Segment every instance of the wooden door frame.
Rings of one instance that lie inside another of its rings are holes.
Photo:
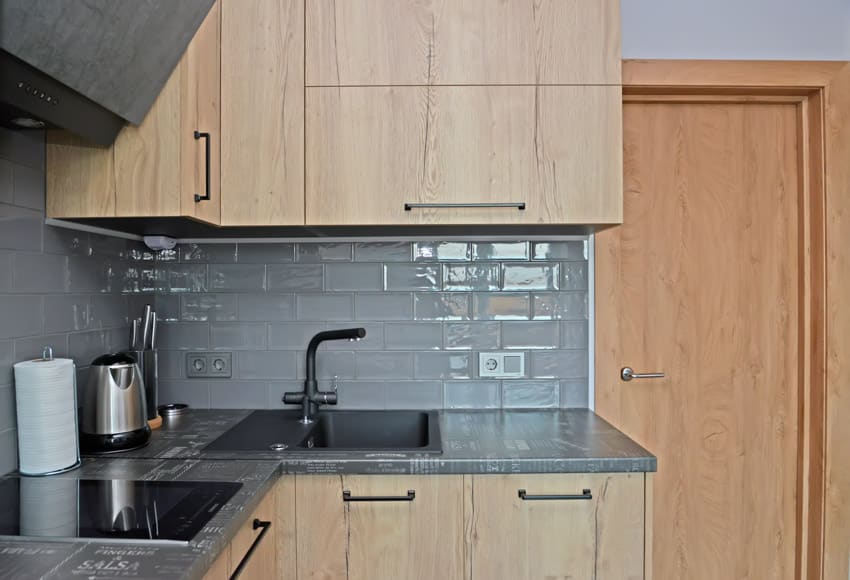
[[[850,498],[842,498],[840,490],[850,495],[850,467],[841,466],[840,456],[850,450],[850,372],[839,363],[850,360],[850,313],[840,311],[839,304],[850,306],[841,296],[840,289],[850,287],[850,261],[842,258],[842,251],[850,253],[850,241],[846,227],[838,228],[844,215],[850,216],[850,62],[629,60],[623,62],[623,102],[776,102],[795,103],[798,109],[800,186],[799,259],[803,269],[799,287],[802,307],[799,320],[801,357],[798,454],[795,577],[799,580],[846,578],[850,531],[840,524],[850,520]]]

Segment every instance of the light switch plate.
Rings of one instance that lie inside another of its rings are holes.
[[[186,354],[186,373],[188,378],[231,378],[232,374],[232,353],[228,352],[191,352]]]
[[[479,354],[479,377],[520,378],[525,376],[525,352],[483,352]]]

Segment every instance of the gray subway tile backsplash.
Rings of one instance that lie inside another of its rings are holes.
[[[475,293],[473,301],[473,318],[477,320],[528,320],[530,311],[530,302],[529,295],[525,293],[509,293]]]
[[[439,265],[413,264],[385,264],[384,269],[384,289],[388,291],[440,291],[442,284],[442,273]]]
[[[560,403],[560,384],[558,380],[552,381],[502,381],[502,403],[504,408],[558,408]]]
[[[413,379],[413,353],[407,352],[357,352],[355,356],[355,378],[360,379]]]
[[[414,298],[414,315],[416,320],[470,320],[471,304],[471,294],[467,293],[415,293]]]
[[[302,262],[324,262],[351,261],[353,256],[353,248],[351,243],[308,243],[297,245],[297,261]]]
[[[331,263],[325,265],[324,278],[325,291],[377,291],[383,288],[383,274],[380,264],[364,263]]]
[[[448,291],[491,291],[499,289],[500,281],[500,273],[499,264],[482,263],[478,264],[458,264],[450,263],[443,265],[443,290]]]
[[[556,349],[560,340],[559,335],[560,329],[557,322],[537,322],[518,321],[502,323],[502,346],[506,349]]]
[[[363,321],[368,320],[383,320],[387,321],[402,320],[414,320],[414,302],[412,293],[357,293],[355,297],[355,319]]]
[[[73,357],[78,366],[78,376],[81,383],[86,378],[88,365],[94,357],[127,346],[129,298],[122,293],[126,284],[133,284],[132,292],[138,287],[138,278],[130,275],[129,248],[139,250],[140,243],[44,225],[45,149],[43,132],[18,132],[0,128],[0,475],[17,468],[17,432],[15,422],[13,363],[41,356],[44,346],[51,346],[56,357]]]
[[[237,321],[238,317],[238,296],[234,294],[213,293],[209,294],[186,294],[179,296],[179,319],[188,322],[218,322]]]
[[[319,264],[268,264],[267,269],[267,288],[269,292],[314,292],[323,290],[323,266]]]
[[[385,323],[384,332],[387,350],[440,350],[442,346],[443,325],[437,322],[415,322],[397,323]]]
[[[499,348],[501,343],[501,326],[499,322],[450,322],[443,325],[444,339],[444,349],[449,350],[495,349]]]
[[[211,264],[208,271],[209,281],[209,291],[216,292],[242,292],[261,293],[266,289],[266,270],[264,264]]]
[[[267,326],[262,323],[212,323],[210,327],[210,348],[217,350],[265,350],[267,345]]]
[[[328,294],[300,294],[296,296],[296,311],[298,320],[309,321],[349,321],[354,319],[354,297],[350,294]]]

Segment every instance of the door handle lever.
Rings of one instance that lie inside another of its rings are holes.
[[[666,374],[657,372],[653,373],[637,373],[630,367],[625,367],[621,369],[621,379],[626,382],[630,381],[634,379],[643,379],[664,378]]]

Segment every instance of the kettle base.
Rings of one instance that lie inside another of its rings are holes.
[[[145,446],[148,442],[151,434],[150,426],[146,425],[136,430],[122,433],[112,434],[98,434],[80,433],[80,445],[82,452],[92,454],[100,454],[122,452],[140,448]]]

